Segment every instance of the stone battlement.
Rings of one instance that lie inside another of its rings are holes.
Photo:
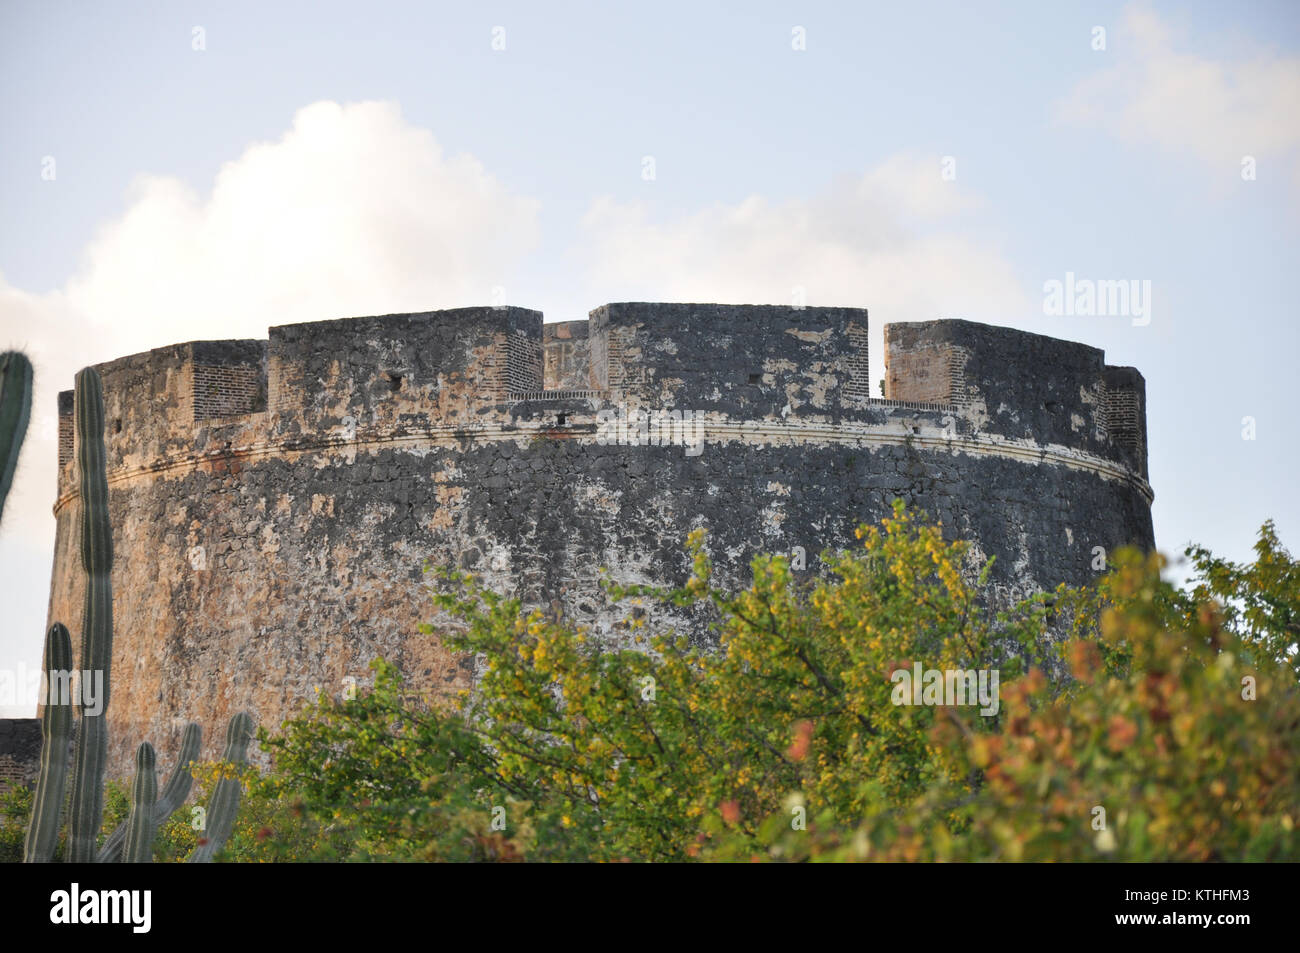
[[[1100,349],[1034,334],[957,320],[885,325],[885,394],[872,397],[869,380],[866,309],[626,303],[601,306],[586,320],[544,325],[540,312],[519,308],[474,308],[273,326],[267,340],[205,341],[174,345],[98,365],[105,383],[109,472],[151,469],[178,459],[257,447],[294,447],[440,432],[481,433],[555,413],[555,404],[577,401],[565,421],[604,404],[697,411],[716,421],[780,420],[792,423],[889,425],[902,411],[918,414],[952,438],[1017,440],[1066,448],[1106,460],[1146,479],[1145,386],[1136,369],[1108,366]],[[59,396],[60,499],[74,491],[70,390]]]

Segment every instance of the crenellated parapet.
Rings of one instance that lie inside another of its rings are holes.
[[[1145,382],[1134,368],[1107,366],[1101,349],[1033,333],[957,320],[885,325],[885,397],[905,401],[936,401],[953,405],[960,419],[959,433],[971,433],[1065,447],[1115,461],[1146,478]]]
[[[162,348],[97,365],[104,383],[108,429],[106,436],[109,473],[164,467],[188,456],[210,456],[245,448],[285,447],[445,428],[480,428],[503,416],[498,412],[512,393],[543,388],[542,315],[525,309],[488,307],[328,321],[271,327],[268,340],[199,341]],[[72,391],[59,394],[60,493],[76,489],[69,465],[73,456]]]
[[[866,309],[686,304],[618,303],[596,308],[589,320],[543,325],[541,312],[518,308],[475,308],[274,326],[268,340],[192,341],[99,365],[105,383],[110,471],[166,466],[168,461],[246,448],[297,447],[448,431],[474,433],[519,426],[523,419],[563,413],[568,423],[602,405],[695,413],[722,431],[739,422],[783,421],[783,427],[910,427],[916,435],[941,430],[949,441],[1015,441],[1091,455],[1146,477],[1145,386],[1136,369],[1106,365],[1101,349],[1035,334],[957,320],[885,325],[885,394],[871,396]],[[72,458],[71,391],[59,397],[61,489],[73,488],[69,464]],[[578,400],[568,411],[553,404]]]
[[[687,436],[699,444],[784,447],[832,445],[1017,461],[1072,469],[1126,486],[1148,508],[1145,381],[1135,368],[1108,365],[1097,347],[957,319],[884,326],[884,397],[870,393],[866,309],[695,304],[615,303],[594,310],[589,320],[544,325],[537,310],[491,307],[334,320],[272,327],[267,340],[198,341],[161,348],[98,365],[105,388],[107,463],[111,485],[202,472],[233,475],[261,460],[300,460],[309,454],[374,454],[389,446],[406,452],[538,439],[601,445],[610,421],[617,421],[616,441],[666,447]],[[54,512],[61,513],[76,501],[71,392],[59,394],[59,491]]]

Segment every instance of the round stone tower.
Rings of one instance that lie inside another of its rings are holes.
[[[619,582],[672,583],[686,575],[683,537],[706,526],[720,583],[741,586],[756,552],[807,552],[807,573],[817,572],[817,552],[857,545],[853,529],[887,514],[896,496],[942,520],[946,533],[974,541],[973,559],[997,556],[993,577],[999,600],[1094,577],[1095,547],[1152,546],[1143,378],[1135,369],[1109,366],[1095,347],[957,320],[885,326],[886,397],[869,397],[865,309],[627,303],[598,307],[587,321],[544,326],[539,312],[515,308],[476,308],[271,327],[268,339],[184,343],[102,364],[111,515],[115,542],[111,773],[125,774],[136,743],[149,738],[166,758],[191,718],[205,726],[205,757],[217,757],[225,719],[242,708],[274,727],[317,689],[337,694],[368,679],[370,659],[383,654],[424,691],[450,691],[467,685],[473,665],[417,629],[435,618],[422,575],[425,564],[454,563],[528,603],[564,613],[613,640],[624,622],[598,590],[602,566]],[[60,473],[50,615],[79,635],[83,579],[76,547],[78,502],[71,392],[60,395]],[[650,606],[662,623],[690,627],[693,621]]]

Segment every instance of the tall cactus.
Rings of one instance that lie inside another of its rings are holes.
[[[131,806],[127,822],[127,833],[125,845],[125,860],[129,863],[151,863],[155,828],[155,811],[157,795],[156,759],[153,747],[147,742],[142,742],[137,749],[136,762],[136,772],[132,786]]]
[[[191,768],[199,753],[202,733],[199,724],[190,721],[184,732],[179,756],[171,774],[156,802],[154,813],[155,830],[161,827],[184,802],[189,794],[193,779]],[[96,858],[96,863],[113,863],[121,861],[128,830],[127,822],[123,822],[106,839]]]
[[[110,669],[112,657],[112,573],[113,551],[108,506],[102,384],[98,372],[90,366],[77,373],[75,391],[75,416],[81,496],[81,557],[87,578],[83,615],[81,666],[82,678],[93,677],[102,672],[103,697],[97,713],[92,714],[83,708],[73,778],[66,860],[77,863],[94,862],[102,820],[103,800],[102,780],[107,760],[107,711],[110,699]]]
[[[189,858],[190,862],[209,862],[224,845],[232,830],[242,792],[242,782],[238,778],[223,776],[216,784],[207,809],[204,838]],[[246,765],[248,746],[253,734],[253,720],[250,714],[242,712],[230,718],[222,760],[228,764]]]
[[[108,506],[102,384],[98,373],[88,366],[76,378],[75,409],[81,496],[81,552],[87,583],[83,615],[81,670],[83,679],[102,673],[102,701],[94,715],[81,706],[81,724],[77,743],[64,859],[70,862],[150,861],[155,831],[187,799],[192,782],[191,765],[200,751],[201,731],[195,722],[187,725],[176,767],[159,797],[154,749],[146,742],[139,746],[128,821],[112,833],[96,856],[96,845],[103,814],[103,779],[107,758],[106,712],[108,707],[112,650],[112,542]],[[48,694],[42,716],[43,743],[40,774],[23,856],[26,862],[49,862],[57,848],[75,700]],[[208,838],[190,858],[191,862],[208,862],[230,836],[243,787],[237,778],[223,778],[216,786],[208,806]],[[66,627],[56,621],[48,631],[45,649],[46,686],[69,687],[72,668],[71,637]],[[241,712],[229,721],[224,761],[245,765],[253,730],[253,717]],[[9,418],[8,354],[4,356],[5,375],[0,381],[5,406],[0,406],[0,429]],[[30,402],[30,368],[27,364],[27,394]]]
[[[72,709],[73,701],[59,690],[70,683],[61,680],[72,668],[72,654],[70,634],[63,624],[55,622],[47,633],[45,649],[46,689],[41,718],[42,740],[41,760],[32,815],[25,843],[24,862],[48,862],[52,860],[57,846],[63,802],[73,718]]]
[[[33,369],[29,360],[20,352],[10,351],[0,354],[0,516],[3,515],[4,502],[12,483],[22,442],[28,425],[32,396]]]

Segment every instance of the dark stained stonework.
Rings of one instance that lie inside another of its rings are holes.
[[[41,731],[39,719],[31,718],[19,719],[0,719],[0,794],[17,787],[33,787],[39,771],[41,744]]]
[[[924,509],[974,545],[970,569],[991,556],[998,600],[1093,578],[1094,547],[1152,546],[1143,379],[1135,370],[1107,366],[1095,347],[957,320],[886,326],[886,398],[873,398],[865,376],[867,313],[862,309],[628,303],[598,307],[589,321],[546,326],[536,311],[486,308],[341,320],[271,328],[269,340],[181,344],[99,365],[105,384],[110,493],[116,548],[112,771],[124,774],[136,742],[150,738],[165,763],[189,718],[205,726],[205,757],[216,757],[225,718],[245,707],[273,727],[317,688],[338,695],[352,679],[366,684],[374,655],[388,656],[423,690],[447,693],[469,684],[473,666],[416,627],[435,618],[421,574],[425,562],[459,565],[530,604],[567,613],[611,641],[624,640],[626,619],[603,601],[597,582],[602,566],[617,581],[671,583],[685,578],[683,538],[694,527],[706,527],[720,583],[743,585],[754,553],[805,549],[812,574],[820,551],[856,546],[853,529],[886,515],[894,497]],[[76,463],[62,446],[51,619],[79,621],[83,582],[76,553]],[[609,422],[651,412],[699,419],[704,443],[695,452],[671,430],[665,446],[610,442]],[[709,639],[697,620],[653,607],[661,622]]]

